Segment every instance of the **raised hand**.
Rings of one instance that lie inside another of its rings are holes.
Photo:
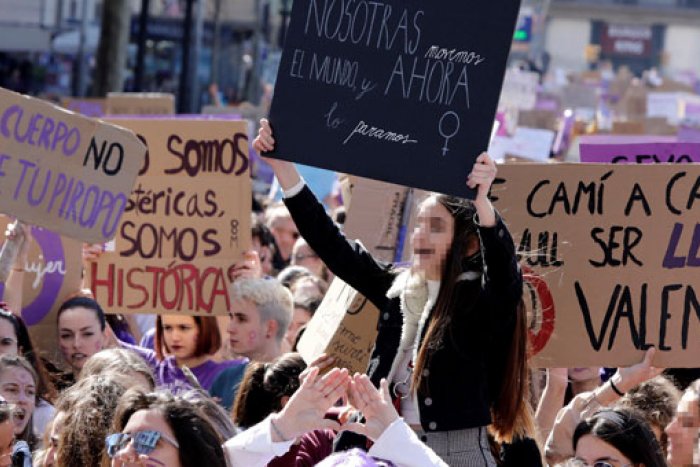
[[[377,390],[366,375],[355,374],[350,384],[350,403],[356,408],[361,411],[366,420],[364,423],[351,423],[343,426],[342,429],[355,432],[363,435],[373,440],[377,440],[381,435],[399,416],[392,402],[388,386],[386,379],[382,379],[380,383],[380,389]]]
[[[496,164],[485,151],[477,157],[472,170],[467,179],[467,186],[472,189],[477,188],[477,194],[474,203],[481,226],[488,227],[493,227],[496,223],[496,218],[495,211],[488,197],[489,190],[496,176],[497,171]]]
[[[484,152],[478,156],[472,170],[467,179],[467,186],[472,189],[477,188],[477,199],[487,197],[491,185],[495,179],[497,171],[496,164],[486,152]]]
[[[229,281],[232,282],[244,277],[249,278],[261,278],[264,276],[258,252],[252,249],[243,252],[241,260],[229,267],[228,274]]]
[[[655,367],[651,364],[657,349],[653,347],[648,349],[642,362],[625,368],[619,368],[617,372],[613,377],[615,386],[623,392],[627,392],[638,385],[661,374],[664,369]]]
[[[254,139],[253,144],[254,149],[260,153],[270,151],[274,149],[275,141],[272,135],[272,130],[269,124],[268,120],[264,118],[260,120],[260,127],[258,132],[258,136]]]
[[[303,383],[306,378],[309,374],[313,368],[317,368],[319,373],[321,374],[325,373],[326,370],[330,369],[335,362],[335,357],[324,353],[320,355],[310,363],[308,364],[307,368],[302,371],[299,376],[300,383]]]
[[[346,393],[350,378],[346,369],[335,368],[323,376],[319,376],[319,371],[318,367],[312,367],[300,387],[289,400],[281,412],[271,419],[276,429],[273,429],[273,441],[287,441],[298,437],[310,431],[321,429],[333,429],[338,430],[340,426],[337,421],[325,419],[324,417],[328,409]]]
[[[275,173],[281,187],[286,191],[296,185],[299,181],[300,177],[293,163],[284,160],[262,157],[264,161],[270,165]],[[262,154],[262,153],[273,150],[275,146],[275,141],[272,135],[272,130],[268,120],[264,118],[260,120],[260,128],[258,132],[258,136],[253,140],[253,146],[255,150]]]

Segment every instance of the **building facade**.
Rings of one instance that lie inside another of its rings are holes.
[[[700,0],[551,0],[545,35],[545,47],[551,58],[551,66],[572,70],[585,70],[590,68],[592,62],[599,60],[609,60],[615,68],[626,64],[637,76],[653,66],[667,75],[676,76],[686,73],[700,74]]]

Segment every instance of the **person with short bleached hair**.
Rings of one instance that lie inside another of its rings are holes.
[[[229,311],[230,321],[227,327],[231,350],[235,353],[256,362],[271,362],[283,353],[283,341],[291,320],[293,311],[293,298],[291,292],[277,280],[272,278],[260,278],[240,277],[230,287],[231,307]],[[209,391],[211,395],[219,399],[222,406],[230,410],[232,406],[236,391],[243,375],[244,368],[226,369],[216,378]]]
[[[293,298],[291,292],[275,279],[242,278],[232,284],[230,291],[231,297],[231,321],[227,329],[231,342],[231,348],[236,353],[254,360],[263,361],[269,361],[280,355],[280,346],[290,322],[293,309]]]

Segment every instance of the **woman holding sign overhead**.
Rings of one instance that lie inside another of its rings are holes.
[[[496,165],[485,152],[478,157],[466,184],[477,191],[474,202],[434,193],[420,204],[411,238],[413,261],[411,267],[403,270],[377,260],[358,242],[346,239],[305,184],[292,163],[268,159],[285,193],[285,202],[301,234],[332,272],[368,298],[381,310],[376,343],[368,373],[375,386],[384,378],[390,382],[394,396],[400,401],[401,415],[418,433],[450,466],[495,465],[486,436],[489,424],[498,441],[506,441],[532,431],[532,419],[525,399],[527,390],[525,310],[521,305],[522,277],[511,236],[487,196],[496,174]],[[262,119],[260,133],[253,144],[257,151],[270,151],[275,144],[268,121]]]

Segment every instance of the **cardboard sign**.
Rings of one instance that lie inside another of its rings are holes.
[[[639,142],[638,137],[632,142],[618,144],[612,143],[589,143],[581,142],[580,151],[581,162],[605,163],[687,163],[700,162],[700,143],[686,142]]]
[[[147,143],[149,151],[129,201],[115,241],[115,251],[103,254],[87,273],[95,297],[107,311],[117,313],[140,313],[226,314],[229,307],[227,270],[250,245],[251,183],[249,173],[248,140],[245,122],[201,120],[129,120],[112,120],[132,129]]]
[[[518,115],[518,126],[532,128],[540,128],[555,131],[557,128],[557,120],[559,117],[558,111],[536,109],[535,110],[525,111],[520,111]]]
[[[298,350],[303,359],[309,364],[324,353],[335,358],[335,367],[348,369],[351,374],[366,372],[377,335],[377,323],[380,311],[368,300],[340,279],[336,277],[331,284],[322,302],[311,320],[307,325],[306,330],[299,342]]]
[[[550,157],[555,136],[554,132],[550,130],[531,128],[517,127],[513,137],[495,137],[492,142],[489,148],[489,153],[494,159],[501,160],[508,156],[513,156],[532,160],[543,161],[547,161]]]
[[[537,102],[539,82],[539,76],[537,73],[524,71],[517,69],[509,69],[506,73],[499,103],[499,107],[506,107],[527,110],[531,110],[535,108]]]
[[[700,277],[696,270],[699,264],[700,227],[697,223],[700,206],[697,196],[700,167],[694,164],[672,165],[516,164],[500,166],[497,181],[492,190],[496,206],[505,218],[513,235],[527,282],[524,295],[531,312],[530,329],[535,365],[544,367],[627,366],[641,361],[645,350],[652,345],[657,347],[656,366],[697,367],[700,353]]]
[[[652,117],[660,117],[665,119],[672,125],[677,125],[685,116],[687,105],[700,104],[700,96],[684,92],[654,92],[648,94],[647,101],[647,116]]]
[[[519,0],[465,2],[454,0],[430,3],[413,0],[390,0],[339,4],[332,0],[312,0],[294,3],[270,113],[276,146],[270,156],[384,181],[471,198],[475,193],[463,183],[476,158],[488,145],[519,7]]]
[[[112,92],[108,94],[106,102],[106,115],[156,115],[160,114],[169,115],[175,114],[175,100],[174,95],[166,93],[122,93]]]
[[[59,306],[68,298],[80,290],[81,280],[81,242],[64,237],[43,228],[32,227],[33,244],[30,248],[27,262],[24,266],[22,298],[22,316],[29,329],[34,344],[53,359],[56,354],[57,344],[56,312]],[[0,216],[0,231],[4,231],[11,219]],[[0,283],[0,300],[8,300],[5,284]]]
[[[596,87],[585,84],[569,84],[562,89],[562,105],[566,108],[576,109],[579,108],[587,108],[596,109],[598,104],[598,90]]]
[[[13,215],[29,224],[45,227],[63,235],[93,243],[107,241],[114,237],[140,166],[143,162],[146,148],[131,131],[70,112],[41,100],[0,89],[0,212]]]
[[[631,84],[628,88],[616,107],[616,113],[631,120],[641,119],[647,115],[647,105],[648,91],[641,85]]]
[[[74,112],[79,113],[88,117],[94,117],[98,118],[105,115],[106,99],[98,98],[83,98],[65,97],[61,99],[61,105],[65,108]]]
[[[409,245],[409,236],[413,229],[415,208],[416,204],[426,196],[424,192],[401,186],[353,176],[349,178],[349,195],[343,194],[346,204],[346,219],[343,230],[347,237],[360,240],[367,250],[376,258],[385,262],[408,261],[412,255]]]
[[[638,135],[644,134],[644,122],[637,120],[633,121],[617,121],[613,122],[612,127],[612,133],[619,135]]]

